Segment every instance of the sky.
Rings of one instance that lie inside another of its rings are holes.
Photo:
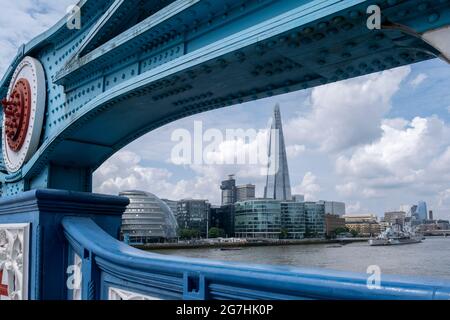
[[[264,130],[268,128],[274,107],[278,102],[281,107],[293,193],[305,195],[308,200],[330,200],[346,202],[348,213],[374,213],[380,216],[386,211],[397,210],[402,206],[414,204],[421,200],[426,201],[436,217],[450,220],[450,66],[437,59],[341,82],[217,110],[183,119],[153,131],[124,148],[107,161],[94,175],[94,192],[116,194],[121,190],[138,189],[151,192],[162,198],[176,199],[189,198],[209,199],[213,204],[220,204],[220,182],[230,174],[235,174],[239,184],[253,183],[257,185],[257,196],[262,197],[265,179],[260,166],[250,165],[174,164],[171,155],[178,142],[171,137],[178,128],[194,132],[194,122],[201,122],[204,130],[215,129],[224,134],[230,129],[247,129]],[[74,1],[0,0],[0,75],[4,72],[15,55],[17,48],[58,21]],[[214,158],[224,158],[252,150],[252,141],[223,141],[210,156]]]

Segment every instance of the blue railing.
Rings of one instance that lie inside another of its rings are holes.
[[[343,272],[309,269],[245,264],[167,256],[145,252],[128,246],[114,239],[89,218],[73,217],[65,217],[62,221],[64,232],[68,241],[69,257],[67,264],[72,264],[77,256],[80,262],[82,278],[80,287],[69,292],[70,297],[85,299],[123,299],[130,298],[199,300],[212,299],[416,299],[422,300],[443,299],[450,300],[450,282],[445,281],[383,275],[381,279],[381,285],[377,288],[368,286],[368,275]]]

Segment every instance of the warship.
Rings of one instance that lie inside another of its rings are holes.
[[[421,243],[423,239],[423,237],[414,233],[412,230],[403,229],[400,225],[395,225],[389,228],[388,228],[382,233],[377,237],[369,240],[369,246],[380,246],[401,245]]]

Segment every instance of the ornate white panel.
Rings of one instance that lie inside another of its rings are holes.
[[[30,224],[4,224],[0,226],[0,300],[28,300],[28,285],[29,263],[29,240]]]
[[[140,301],[151,300],[162,300],[159,298],[145,295],[138,293],[128,291],[121,289],[110,287],[109,290],[109,300],[136,300]]]

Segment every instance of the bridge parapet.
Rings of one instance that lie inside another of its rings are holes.
[[[80,294],[72,292],[71,296],[83,299],[132,299],[137,300],[181,299],[194,300],[221,299],[260,299],[264,300],[275,299],[415,299],[426,300],[450,298],[450,282],[446,282],[406,277],[383,276],[380,287],[375,289],[368,286],[368,275],[362,274],[314,269],[244,264],[168,256],[145,252],[131,247],[114,239],[88,218],[66,217],[62,223],[73,257],[69,257],[69,261],[81,260],[82,280],[79,288]]]
[[[127,198],[73,192],[49,190],[37,190],[0,202],[0,271],[2,275],[0,286],[1,298],[53,300],[165,299],[205,300],[224,299],[417,299],[423,300],[440,299],[450,299],[450,281],[382,275],[380,286],[374,289],[367,284],[370,275],[315,269],[258,265],[167,256],[143,251],[133,248],[118,240],[122,214],[128,203]],[[2,240],[1,233],[6,233],[8,237]],[[21,272],[13,273],[14,268]]]

